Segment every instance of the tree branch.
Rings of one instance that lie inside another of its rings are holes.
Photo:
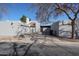
[[[66,11],[61,8],[56,8],[64,12],[71,21],[72,19]]]
[[[71,21],[72,19],[66,11],[60,7],[60,5],[56,3],[57,8],[55,9],[58,9],[64,12]],[[71,10],[73,11],[72,8]]]
[[[73,20],[75,20],[76,19],[79,12],[79,9],[78,9],[74,16],[75,16]]]
[[[71,7],[67,7],[75,14],[76,13]]]

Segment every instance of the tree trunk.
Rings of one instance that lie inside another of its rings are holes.
[[[72,31],[71,38],[74,39],[75,38],[74,34],[75,36],[75,20],[73,20],[71,21]]]

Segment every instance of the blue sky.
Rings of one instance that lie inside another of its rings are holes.
[[[22,4],[24,3],[20,4],[21,3],[17,4],[5,4],[7,9],[7,13],[5,15],[4,13],[2,19],[5,20],[5,19],[8,20],[19,20],[22,16],[23,15],[24,15],[32,19],[33,20],[35,20],[36,16],[35,14],[36,10],[34,8],[30,9],[31,5],[32,4]]]
[[[5,20],[16,20],[16,21],[20,19],[22,16],[23,15],[27,16],[28,17],[32,20],[36,20],[36,16],[35,12],[36,14],[36,9],[34,8],[30,9],[32,5],[33,4],[28,3],[24,4],[26,3],[12,3],[14,4],[9,3],[7,4],[5,4],[5,5],[7,9],[7,13],[5,15],[4,13],[2,19]],[[66,20],[68,18],[66,16],[62,15],[62,16],[57,19],[59,20]],[[51,22],[53,19],[52,17]]]

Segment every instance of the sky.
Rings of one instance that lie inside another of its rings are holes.
[[[20,3],[22,4],[19,3],[17,4],[5,4],[6,6],[5,5],[7,12],[6,14],[2,14],[3,17],[0,19],[5,20],[5,19],[8,20],[18,20],[24,15],[27,17],[33,19],[31,20],[35,20],[36,16],[35,12],[36,14],[36,11],[33,7],[31,10],[31,4],[26,4]]]
[[[31,3],[7,3],[7,4],[3,4],[3,5],[6,9],[7,10],[7,13],[6,14],[2,14],[2,18],[1,19],[5,21],[5,20],[17,21],[20,20],[20,19],[24,15],[32,20],[36,20],[36,9],[35,8],[31,8],[32,5]],[[67,17],[63,15],[61,17],[57,18],[57,20],[67,20]],[[53,18],[51,18],[51,21],[54,21]],[[1,17],[1,14],[0,14]],[[0,7],[1,7],[1,6]],[[56,20],[56,19],[55,20]]]

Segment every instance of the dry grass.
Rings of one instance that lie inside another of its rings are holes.
[[[72,39],[70,38],[58,37],[59,40],[71,42],[79,42],[79,39]]]

